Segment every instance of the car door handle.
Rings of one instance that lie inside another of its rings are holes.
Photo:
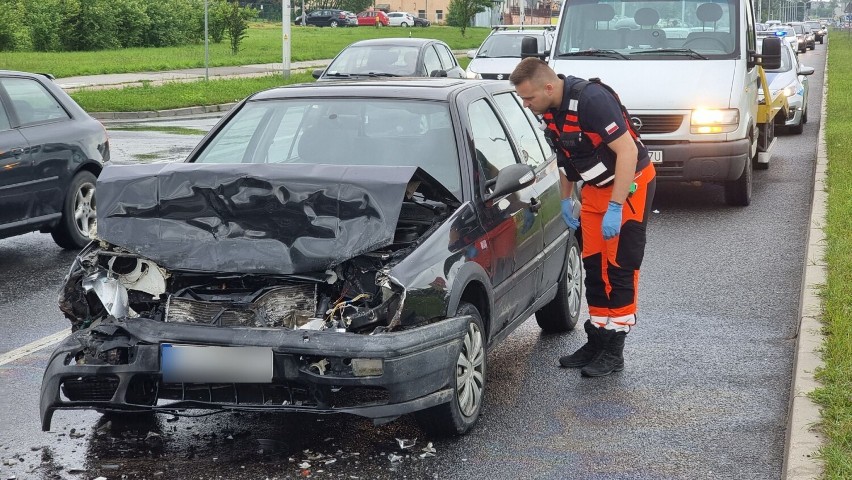
[[[541,208],[541,202],[538,201],[535,197],[531,197],[529,201],[529,208],[531,212],[537,213]]]
[[[16,157],[19,157],[24,154],[24,149],[20,147],[14,147],[9,150],[10,154]]]

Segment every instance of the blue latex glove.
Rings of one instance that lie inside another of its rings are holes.
[[[573,198],[566,198],[561,201],[561,212],[563,219],[567,225],[572,231],[576,231],[579,227],[579,220],[574,218],[573,215],[574,202]]]
[[[608,208],[603,218],[602,227],[602,231],[604,239],[609,240],[619,235],[621,226],[622,216],[622,205],[610,200]]]

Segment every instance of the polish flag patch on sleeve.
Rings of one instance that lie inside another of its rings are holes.
[[[606,131],[608,135],[611,135],[618,130],[618,125],[614,122],[613,122],[606,127]]]

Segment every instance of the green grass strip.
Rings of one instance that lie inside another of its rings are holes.
[[[0,63],[3,69],[54,74],[56,78],[84,75],[154,71],[204,67],[204,44],[176,47],[152,48],[135,48],[86,52],[0,52]],[[381,27],[326,28],[292,26],[291,32],[291,61],[303,61],[332,58],[347,45],[362,39],[397,37],[432,38],[445,41],[452,49],[473,49],[478,47],[491,30],[483,27],[471,27],[466,30],[466,35],[462,37],[458,28],[453,27],[433,26],[422,28]],[[231,54],[227,39],[220,44],[209,43],[209,67],[274,63],[280,63],[282,59],[282,32],[280,23],[252,23],[237,55]]]
[[[827,117],[824,121],[828,159],[828,203],[826,235],[827,239],[826,261],[828,266],[827,283],[822,290],[824,306],[823,320],[826,337],[823,354],[825,366],[816,373],[822,384],[811,396],[822,408],[822,428],[828,442],[821,451],[826,466],[825,479],[852,479],[852,154],[852,136],[848,135],[852,127],[852,38],[845,32],[835,31],[830,34],[828,53],[828,80]]]

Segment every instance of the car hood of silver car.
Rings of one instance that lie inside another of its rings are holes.
[[[171,164],[121,165],[105,167],[98,180],[98,238],[150,259],[164,268],[183,271],[288,274],[320,271],[358,255],[389,245],[393,240],[403,201],[415,195],[422,199],[458,205],[454,196],[424,171],[416,167],[394,166],[345,166],[290,164],[210,164],[175,163]]]

